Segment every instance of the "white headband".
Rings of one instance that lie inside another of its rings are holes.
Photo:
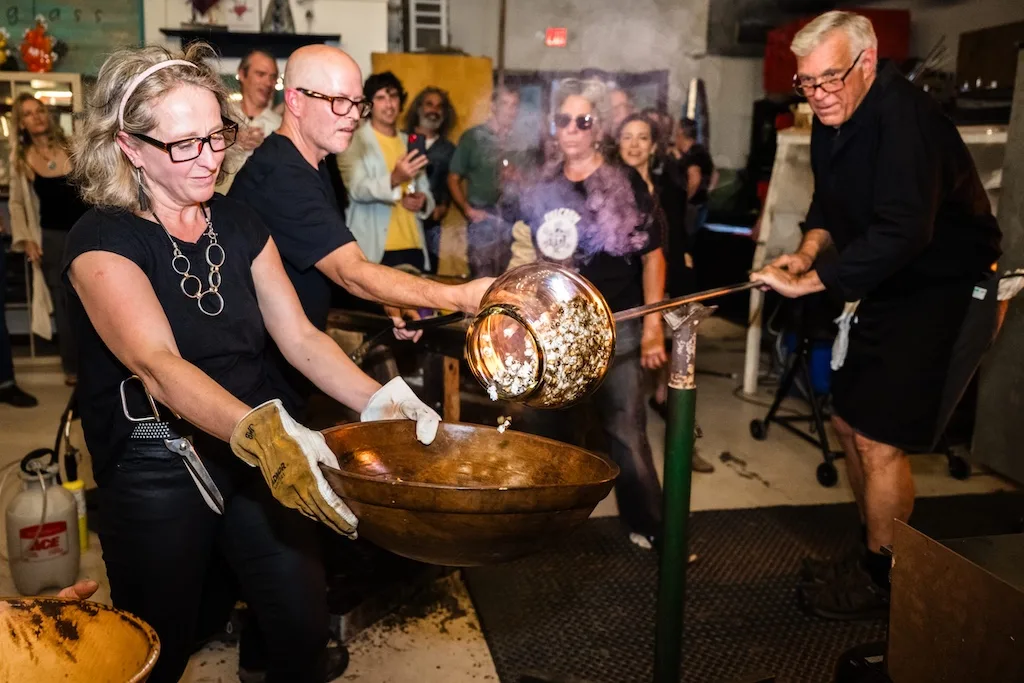
[[[176,65],[190,66],[198,68],[196,64],[187,60],[175,59],[170,59],[158,63],[151,66],[133,78],[126,89],[120,102],[118,113],[118,118],[119,130],[124,130],[124,125],[123,118],[126,105],[130,97],[140,84],[147,78],[154,73],[164,68]]]

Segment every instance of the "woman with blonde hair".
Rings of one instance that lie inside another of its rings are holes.
[[[315,519],[342,535],[355,537],[357,520],[324,479],[319,464],[338,466],[322,435],[303,427],[288,415],[297,402],[265,350],[268,334],[288,361],[328,395],[360,413],[362,420],[414,419],[420,440],[431,443],[440,418],[417,399],[399,377],[383,387],[361,372],[329,337],[312,326],[304,312],[267,229],[249,207],[213,192],[227,151],[235,143],[238,125],[229,119],[229,97],[218,75],[206,63],[214,55],[208,46],[192,44],[178,57],[157,46],[122,50],[111,55],[100,69],[72,155],[76,178],[91,209],[70,231],[64,272],[73,288],[81,349],[80,415],[99,490],[100,538],[114,605],[138,615],[155,627],[162,649],[150,683],[177,682],[200,639],[221,562],[230,569],[265,638],[266,682],[319,683],[342,674],[348,659],[342,647],[329,660],[326,581]],[[157,422],[137,423],[157,413]]]
[[[22,93],[15,100],[13,107],[13,135],[9,208],[12,227],[12,250],[24,252],[36,272],[41,273],[45,287],[36,276],[33,291],[33,332],[49,339],[52,333],[49,318],[51,300],[56,324],[60,357],[66,383],[73,386],[77,376],[77,349],[68,310],[68,294],[61,277],[61,263],[67,233],[87,209],[70,180],[71,166],[67,140],[61,127],[53,118],[48,107],[29,93]]]

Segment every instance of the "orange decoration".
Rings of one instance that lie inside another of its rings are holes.
[[[47,33],[47,25],[42,16],[37,16],[35,26],[25,30],[24,38],[20,46],[20,54],[27,70],[33,72],[51,72],[57,59],[54,49],[55,40]]]

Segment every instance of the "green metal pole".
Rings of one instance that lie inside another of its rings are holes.
[[[668,312],[663,316],[673,331],[673,348],[670,370],[665,448],[663,499],[663,524],[656,614],[654,683],[679,683],[684,619],[684,604],[688,558],[688,524],[691,488],[691,463],[694,443],[696,396],[694,369],[697,324],[715,309],[693,304]]]

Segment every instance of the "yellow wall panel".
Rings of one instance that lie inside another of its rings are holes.
[[[374,74],[390,70],[400,79],[408,95],[407,106],[424,87],[435,86],[447,91],[457,114],[457,123],[449,137],[456,143],[464,130],[486,121],[489,115],[493,80],[493,66],[490,58],[414,53],[373,53],[372,60]],[[440,250],[439,274],[447,275],[467,275],[465,221],[461,213],[454,206],[444,218]],[[405,110],[399,119],[404,127]]]
[[[448,92],[458,117],[457,124],[451,136],[452,141],[456,143],[463,130],[484,122],[488,117],[493,78],[493,66],[490,58],[416,53],[373,53],[372,60],[374,74],[390,70],[400,79],[409,95],[407,105],[426,86],[436,86]],[[404,122],[404,110],[400,120]]]

